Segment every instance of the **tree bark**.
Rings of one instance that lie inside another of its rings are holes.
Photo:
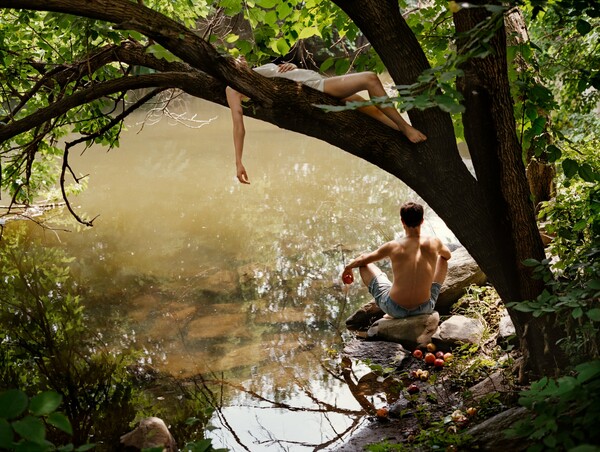
[[[530,190],[536,210],[541,202],[550,200],[554,195],[555,188],[554,183],[554,179],[556,175],[556,170],[554,165],[550,164],[543,158],[537,158],[534,156],[533,145],[526,152],[526,173]],[[505,15],[505,26],[507,31],[508,41],[508,45],[512,46],[522,44],[528,44],[529,38],[526,24],[522,12],[519,8],[514,7]],[[539,82],[538,71],[522,58],[518,56],[515,62],[517,72],[527,73],[532,72],[534,81]],[[538,115],[542,115],[546,118],[546,122],[543,133],[546,134],[551,120],[550,115],[545,111],[538,111]]]
[[[481,59],[470,59],[463,67],[465,74],[459,85],[464,94],[466,111],[463,116],[465,135],[477,172],[486,178],[482,182],[487,194],[486,198],[498,204],[497,209],[502,213],[499,219],[502,228],[509,231],[510,237],[504,243],[513,255],[511,270],[515,272],[513,290],[505,297],[500,293],[505,302],[535,299],[543,289],[543,281],[532,279],[530,271],[521,263],[528,258],[542,260],[545,256],[535,217],[534,207],[529,197],[529,188],[524,169],[521,146],[516,134],[513,104],[509,89],[508,73],[506,65],[506,37],[503,22],[492,40],[488,43],[492,49],[491,55]],[[556,374],[565,358],[558,349],[557,340],[564,335],[551,315],[537,319],[509,307],[510,314],[520,339],[525,361],[536,375]],[[474,7],[464,9],[453,15],[457,32],[467,32],[490,16],[486,9]],[[459,40],[459,53],[462,44]]]

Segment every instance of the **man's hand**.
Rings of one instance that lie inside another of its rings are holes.
[[[238,164],[240,165],[237,165],[237,177],[240,183],[245,184],[250,184],[250,182],[244,166],[242,164]]]
[[[295,64],[291,63],[281,63],[283,64],[279,64],[278,72],[282,73],[285,72],[291,71],[297,68],[297,67]]]
[[[347,285],[351,284],[354,280],[353,270],[350,268],[346,267],[343,272],[342,275],[342,281]]]

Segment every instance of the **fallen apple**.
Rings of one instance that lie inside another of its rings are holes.
[[[376,416],[379,418],[387,418],[389,413],[388,409],[384,407],[385,408],[380,408],[376,410]]]
[[[416,359],[422,359],[423,357],[423,352],[419,349],[415,349],[412,354]]]
[[[436,358],[443,359],[444,357],[444,352],[440,351],[439,351],[435,353]]]
[[[430,352],[435,352],[436,348],[435,344],[432,343],[428,343],[426,346],[427,350]]]
[[[413,394],[418,393],[420,389],[419,388],[416,384],[412,384],[407,387],[407,391],[409,394]]]
[[[434,366],[437,367],[444,367],[445,363],[443,359],[437,358],[434,361]]]
[[[434,354],[432,353],[427,353],[424,359],[427,364],[434,364],[434,363],[436,359]]]
[[[423,381],[427,381],[429,377],[429,372],[426,370],[422,370],[420,374],[417,376]]]
[[[344,284],[348,285],[353,283],[354,279],[353,274],[351,273],[344,273],[342,277]]]
[[[445,353],[443,357],[446,363],[447,362],[451,362],[453,360],[453,356],[452,353],[448,352],[446,353]]]
[[[477,412],[477,409],[473,407],[468,407],[466,411],[466,414],[470,417],[474,416]]]

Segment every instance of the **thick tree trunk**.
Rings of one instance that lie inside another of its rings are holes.
[[[521,263],[528,258],[543,259],[545,255],[535,218],[534,206],[530,199],[529,187],[522,161],[522,151],[515,129],[514,108],[510,94],[506,58],[506,40],[503,22],[493,39],[488,42],[492,49],[492,54],[484,58],[470,59],[463,67],[465,74],[460,86],[465,98],[466,111],[463,118],[466,139],[477,170],[477,174],[490,179],[484,182],[487,198],[497,203],[497,208],[502,214],[500,221],[510,233],[509,245],[513,254],[513,267],[516,272],[516,292],[502,298],[505,302],[534,299],[543,290],[543,283],[531,278],[530,272]],[[564,360],[555,342],[563,335],[550,315],[535,320],[531,315],[508,309],[520,338],[523,352],[531,369],[537,375],[557,373],[557,361],[561,364]],[[467,32],[490,16],[486,9],[474,7],[461,10],[454,17],[457,33]],[[459,52],[463,49],[459,41]]]

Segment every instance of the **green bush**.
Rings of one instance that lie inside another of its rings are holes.
[[[529,438],[534,444],[527,450],[534,452],[545,450],[599,450],[592,446],[600,444],[600,430],[596,427],[600,414],[600,359],[577,366],[573,375],[568,375],[555,379],[544,378],[532,384],[530,389],[522,392],[519,401],[521,405],[526,407],[533,413],[532,417],[519,422],[508,432],[512,436]]]
[[[71,425],[68,419],[62,412],[56,411],[62,402],[62,395],[52,391],[43,392],[29,399],[25,393],[17,389],[13,389],[0,393],[0,450],[36,452],[57,451],[85,451],[93,448],[94,444],[88,444],[75,448],[71,443],[64,446],[56,446],[45,438],[48,427],[57,429],[69,435],[73,433]]]

